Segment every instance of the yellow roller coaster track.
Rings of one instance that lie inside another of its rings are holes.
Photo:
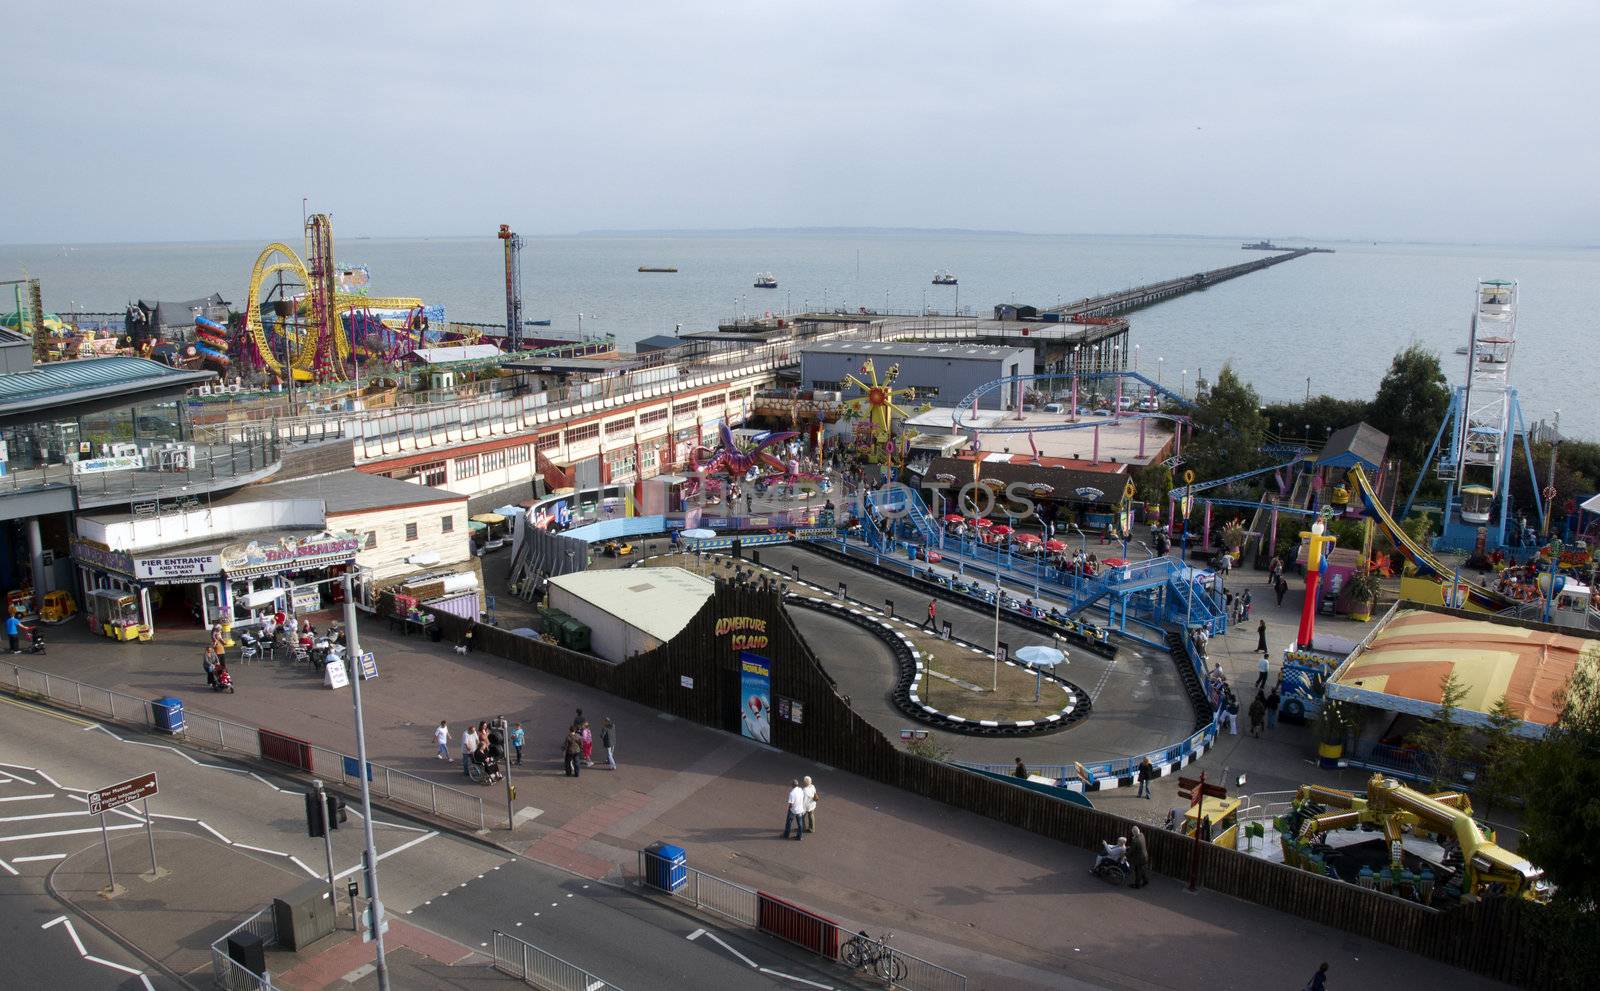
[[[270,372],[281,377],[284,373],[283,356],[275,354],[266,336],[259,313],[263,283],[281,271],[289,273],[311,292],[315,291],[313,281],[304,263],[292,248],[280,242],[272,242],[262,250],[253,266],[245,312],[246,333]],[[420,299],[408,297],[368,297],[351,294],[335,294],[333,309],[336,314],[366,309],[383,310],[411,310],[423,305]],[[294,378],[301,381],[311,381],[319,343],[312,332],[299,336],[298,340],[285,328],[285,338],[291,342],[288,357]],[[344,361],[352,354],[350,344],[344,333],[342,319],[333,321],[334,339],[332,346],[336,369],[342,369]],[[282,256],[281,260],[273,261],[273,256]]]

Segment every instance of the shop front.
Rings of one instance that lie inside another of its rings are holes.
[[[355,533],[323,531],[299,536],[284,536],[274,540],[253,540],[227,545],[220,550],[219,563],[223,575],[230,621],[234,627],[260,626],[264,618],[280,611],[303,616],[343,602],[342,585],[332,581],[352,568],[362,540]]]
[[[133,604],[138,624],[146,628],[146,638],[158,627],[206,625],[227,620],[226,591],[216,546],[201,545],[188,548],[172,548],[145,554],[111,550],[82,539],[72,540],[72,557],[79,570],[84,600],[121,601],[117,614],[128,615],[128,603]]]

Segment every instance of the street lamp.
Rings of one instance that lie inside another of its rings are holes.
[[[368,765],[361,691],[363,676],[357,628],[357,618],[350,574],[348,570],[342,577],[346,639],[345,655],[350,667],[349,679],[352,691],[357,750],[357,764],[362,806],[364,845],[364,871],[367,881],[372,938],[375,944],[375,969],[381,991],[389,991],[390,985],[386,963],[383,932],[384,922],[383,908],[379,893],[377,867],[378,859],[373,833],[369,775],[363,771]]]
[[[1157,383],[1158,387],[1161,386],[1164,357],[1157,357]]]
[[[1139,355],[1141,348],[1140,344],[1135,343],[1133,346],[1133,371],[1137,372]]]
[[[1181,381],[1181,394],[1186,400],[1187,396],[1187,370],[1186,368],[1181,371],[1182,380]]]

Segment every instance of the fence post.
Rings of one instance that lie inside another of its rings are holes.
[[[51,697],[50,686],[50,677],[47,672],[43,674],[44,682],[44,695],[47,699]]]
[[[437,786],[430,783],[430,800],[431,810],[433,814],[437,815]]]
[[[74,681],[76,696],[76,708],[81,711],[83,709],[82,692],[82,683]]]
[[[385,776],[384,781],[385,787],[384,794],[386,798],[392,798],[392,790],[391,773],[389,768],[385,766]],[[363,773],[367,773],[365,768],[358,769]]]
[[[528,951],[529,947],[527,942],[521,943],[522,949],[522,977],[526,982],[529,977],[529,968]]]

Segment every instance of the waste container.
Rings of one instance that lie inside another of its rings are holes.
[[[434,623],[429,624],[427,636],[429,640],[434,643],[439,643],[442,639],[442,624],[436,619]]]
[[[253,976],[264,977],[266,971],[264,951],[264,942],[260,936],[247,930],[242,930],[228,937],[227,943],[229,958],[235,963],[249,971]]]
[[[156,729],[175,735],[185,731],[185,723],[183,701],[177,697],[163,697],[152,701],[151,710]]]
[[[645,879],[647,884],[660,890],[674,893],[686,885],[687,879],[686,853],[683,848],[660,842],[648,846],[645,868]]]

